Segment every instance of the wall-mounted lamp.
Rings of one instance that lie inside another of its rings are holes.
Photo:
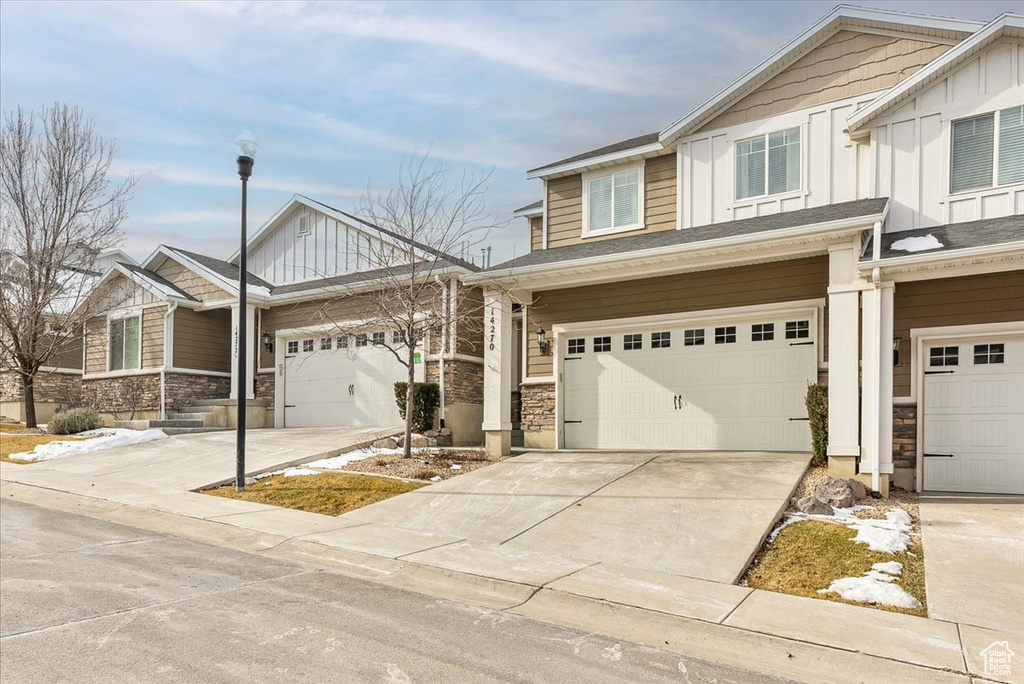
[[[274,349],[274,337],[269,331],[264,331],[261,335],[261,340],[264,346],[268,353],[273,353]]]
[[[549,354],[549,343],[546,337],[546,331],[541,327],[539,327],[536,332],[537,341],[541,356]]]
[[[899,356],[900,349],[901,345],[901,338],[896,336],[893,340],[893,365],[898,366],[900,361]]]

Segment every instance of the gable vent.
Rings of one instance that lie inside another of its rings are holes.
[[[310,229],[308,216],[303,215],[299,217],[298,222],[298,227],[297,234],[300,236],[306,236],[310,235],[311,230]]]

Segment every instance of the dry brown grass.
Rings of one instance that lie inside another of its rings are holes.
[[[745,583],[751,587],[764,590],[858,605],[868,605],[844,599],[835,594],[819,594],[817,590],[827,588],[833,580],[845,577],[858,577],[869,571],[874,563],[896,560],[903,564],[903,571],[896,583],[919,601],[923,607],[916,609],[908,609],[878,605],[878,609],[927,617],[927,608],[925,591],[923,550],[919,539],[913,538],[907,552],[893,554],[871,551],[866,545],[851,542],[857,532],[839,524],[812,520],[794,523],[783,529],[776,538],[762,549],[747,572]]]
[[[307,475],[288,477],[281,475],[264,478],[247,486],[244,492],[238,493],[230,486],[205,491],[206,494],[267,504],[335,516],[420,488],[422,484],[386,478],[342,473],[324,473],[317,475]]]
[[[9,458],[11,454],[18,453],[31,452],[40,444],[61,440],[76,440],[84,438],[62,435],[37,435],[15,434],[2,434],[0,438],[0,460],[12,463],[23,464],[33,462],[25,460]]]

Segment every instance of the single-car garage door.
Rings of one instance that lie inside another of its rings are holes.
[[[929,341],[924,347],[924,417],[923,478],[925,490],[942,491],[1024,494],[1024,336]]]
[[[373,345],[373,334],[350,337],[302,337],[285,340],[284,421],[286,427],[373,426],[388,426],[401,424],[394,393],[394,382],[406,379],[406,369],[388,349]],[[422,380],[422,363],[417,367],[418,381]]]
[[[810,436],[804,400],[807,388],[817,377],[816,327],[813,316],[770,315],[679,324],[567,333],[560,342],[562,358],[564,441],[565,448],[769,450],[782,451],[810,451]]]

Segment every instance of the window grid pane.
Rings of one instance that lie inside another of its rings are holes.
[[[809,321],[804,320],[802,321],[792,321],[786,322],[786,330],[785,335],[786,339],[800,339],[809,338]]]
[[[994,136],[994,113],[954,122],[952,125],[951,192],[993,186]]]
[[[366,347],[368,343],[368,338],[365,333],[361,333],[356,335],[355,340],[355,347]]]
[[[652,348],[671,348],[671,332],[656,332],[651,334],[652,340],[651,344]]]
[[[314,342],[312,339],[302,340],[302,352],[310,352],[314,351]]]
[[[624,337],[624,350],[638,350],[642,349],[642,342],[643,334],[626,334]]]
[[[736,343],[736,326],[715,327],[715,344],[721,344]]]
[[[611,351],[611,336],[605,336],[603,337],[595,337],[593,340],[593,348],[594,352],[607,352]]]
[[[330,350],[332,347],[332,338],[328,337],[325,337],[320,339],[320,350]]]
[[[377,332],[372,332],[372,341],[374,345],[385,345],[385,333],[381,331]]]
[[[1005,350],[1003,342],[996,344],[983,344],[974,346],[974,363],[977,365],[1000,364],[1004,363],[1004,354]]]
[[[705,342],[705,334],[704,329],[692,329],[684,331],[684,346],[703,346]]]
[[[958,355],[959,349],[957,346],[947,346],[945,347],[931,347],[929,351],[929,359],[930,365],[934,367],[955,366],[959,365]]]
[[[349,344],[349,340],[348,336],[339,336],[337,339],[337,349],[344,349],[348,348]]]
[[[1024,105],[1001,110],[999,116],[998,181],[1000,185],[1024,182]]]
[[[764,324],[753,324],[751,337],[752,341],[769,341],[774,339],[774,323],[766,323]]]
[[[287,341],[287,353],[292,354],[297,354],[299,350],[299,343],[297,340]]]
[[[800,188],[800,127],[794,128],[769,134],[768,139],[768,194],[796,191]]]
[[[580,354],[585,353],[585,338],[576,338],[568,340],[568,354]]]
[[[765,141],[763,137],[736,142],[736,199],[741,199],[765,194]]]

